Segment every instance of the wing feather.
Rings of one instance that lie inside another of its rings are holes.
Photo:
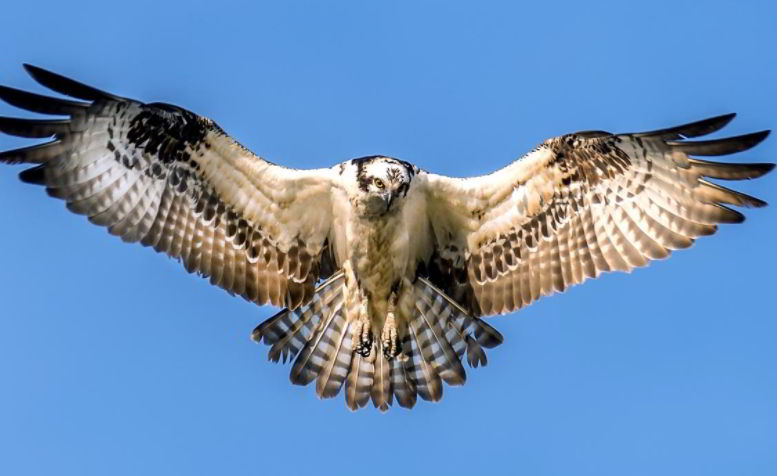
[[[0,86],[0,99],[29,111],[70,117],[63,119],[34,119],[0,118],[0,132],[30,138],[53,138],[51,142],[0,153],[0,162],[38,164],[20,174],[23,181],[45,186],[50,196],[64,200],[69,211],[87,216],[91,223],[103,226],[126,242],[140,242],[181,261],[187,271],[210,277],[211,282],[256,303],[295,307],[311,296],[320,271],[322,258],[331,223],[331,170],[291,170],[269,163],[238,144],[213,122],[184,109],[163,103],[146,104],[123,98],[30,65],[24,65],[33,78],[51,90],[86,102],[49,97]]]
[[[758,178],[773,169],[774,164],[712,162],[690,157],[726,155],[751,149],[767,137],[766,131],[719,139],[687,141],[719,130],[733,119],[733,113],[675,127],[642,133],[613,135],[599,130],[551,138],[522,159],[489,176],[458,179],[426,173],[429,216],[438,243],[427,267],[434,282],[474,315],[510,312],[534,301],[541,296],[560,291],[611,270],[629,271],[670,255],[672,250],[688,248],[697,237],[715,233],[718,223],[741,223],[745,216],[728,206],[761,207],[767,204],[759,199],[711,182],[706,178],[736,180]]]

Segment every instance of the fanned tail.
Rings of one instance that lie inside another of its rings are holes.
[[[463,308],[424,278],[420,277],[415,281],[414,288],[412,315],[407,318],[406,330],[402,340],[402,345],[405,361],[402,367],[394,364],[391,369],[391,378],[396,390],[397,399],[402,406],[412,406],[415,402],[415,393],[425,400],[438,401],[442,398],[442,380],[451,385],[462,385],[466,380],[466,373],[460,361],[466,353],[469,366],[476,367],[487,363],[483,347],[491,348],[501,343],[503,338],[495,329],[480,319],[470,316]]]
[[[255,328],[253,339],[271,346],[269,358],[274,361],[294,360],[290,375],[292,383],[305,386],[316,379],[316,393],[321,398],[335,397],[344,386],[346,404],[352,411],[366,406],[371,399],[376,408],[386,412],[396,400],[401,407],[413,408],[418,396],[427,401],[440,401],[443,393],[443,381],[450,385],[462,385],[466,380],[466,373],[461,361],[465,356],[471,368],[487,364],[484,348],[492,348],[502,342],[502,336],[482,320],[472,317],[454,301],[424,278],[418,278],[412,286],[408,286],[406,297],[412,301],[398,317],[401,353],[393,358],[386,357],[376,338],[369,356],[365,357],[353,349],[352,327],[356,321],[350,321],[346,309],[344,276],[341,271],[318,287],[312,300],[293,311],[285,310]]]

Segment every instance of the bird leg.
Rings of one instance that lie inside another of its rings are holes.
[[[365,357],[369,357],[370,355],[373,344],[373,337],[371,329],[371,323],[366,299],[362,299],[360,306],[360,312],[359,319],[354,324],[354,328],[352,333],[353,347],[354,351]]]
[[[393,295],[388,304],[388,309],[382,332],[381,339],[383,353],[386,359],[389,360],[395,357],[400,353],[401,349],[399,344],[398,333],[396,324],[395,313],[396,298]]]

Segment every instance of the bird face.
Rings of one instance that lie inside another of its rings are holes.
[[[354,166],[358,190],[356,194],[356,205],[362,215],[367,216],[381,216],[399,209],[410,187],[411,182],[415,174],[415,168],[409,163],[388,157],[378,156],[353,159],[351,162]]]

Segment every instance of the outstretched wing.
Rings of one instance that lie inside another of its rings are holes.
[[[722,139],[703,141],[685,140],[717,131],[735,117],[731,114],[668,129],[642,133],[615,135],[598,131],[578,133],[550,139],[518,161],[491,175],[465,179],[428,174],[429,215],[436,239],[436,249],[427,269],[432,281],[476,316],[509,312],[520,308],[545,295],[560,291],[606,271],[629,270],[670,255],[671,250],[690,247],[696,237],[715,233],[718,223],[739,223],[745,217],[724,204],[749,207],[764,207],[765,202],[707,181],[705,177],[729,180],[753,179],[769,172],[775,165],[762,163],[739,164],[712,162],[690,157],[725,155],[749,149],[767,137],[768,131]]]
[[[23,163],[38,164],[20,173],[22,181],[44,185],[50,195],[64,200],[71,211],[88,216],[89,220],[128,242],[138,242],[180,260],[187,270],[210,278],[210,282],[258,304],[270,303],[294,309],[311,297],[322,266],[327,267],[325,244],[331,224],[330,170],[292,170],[269,163],[241,146],[210,120],[175,106],[159,103],[147,104],[106,93],[44,70],[25,65],[32,77],[52,90],[87,102],[48,97],[0,86],[0,99],[20,108],[39,113],[70,117],[65,119],[43,120],[0,118],[0,132],[31,138],[55,138],[44,144],[0,153],[0,163]]]

